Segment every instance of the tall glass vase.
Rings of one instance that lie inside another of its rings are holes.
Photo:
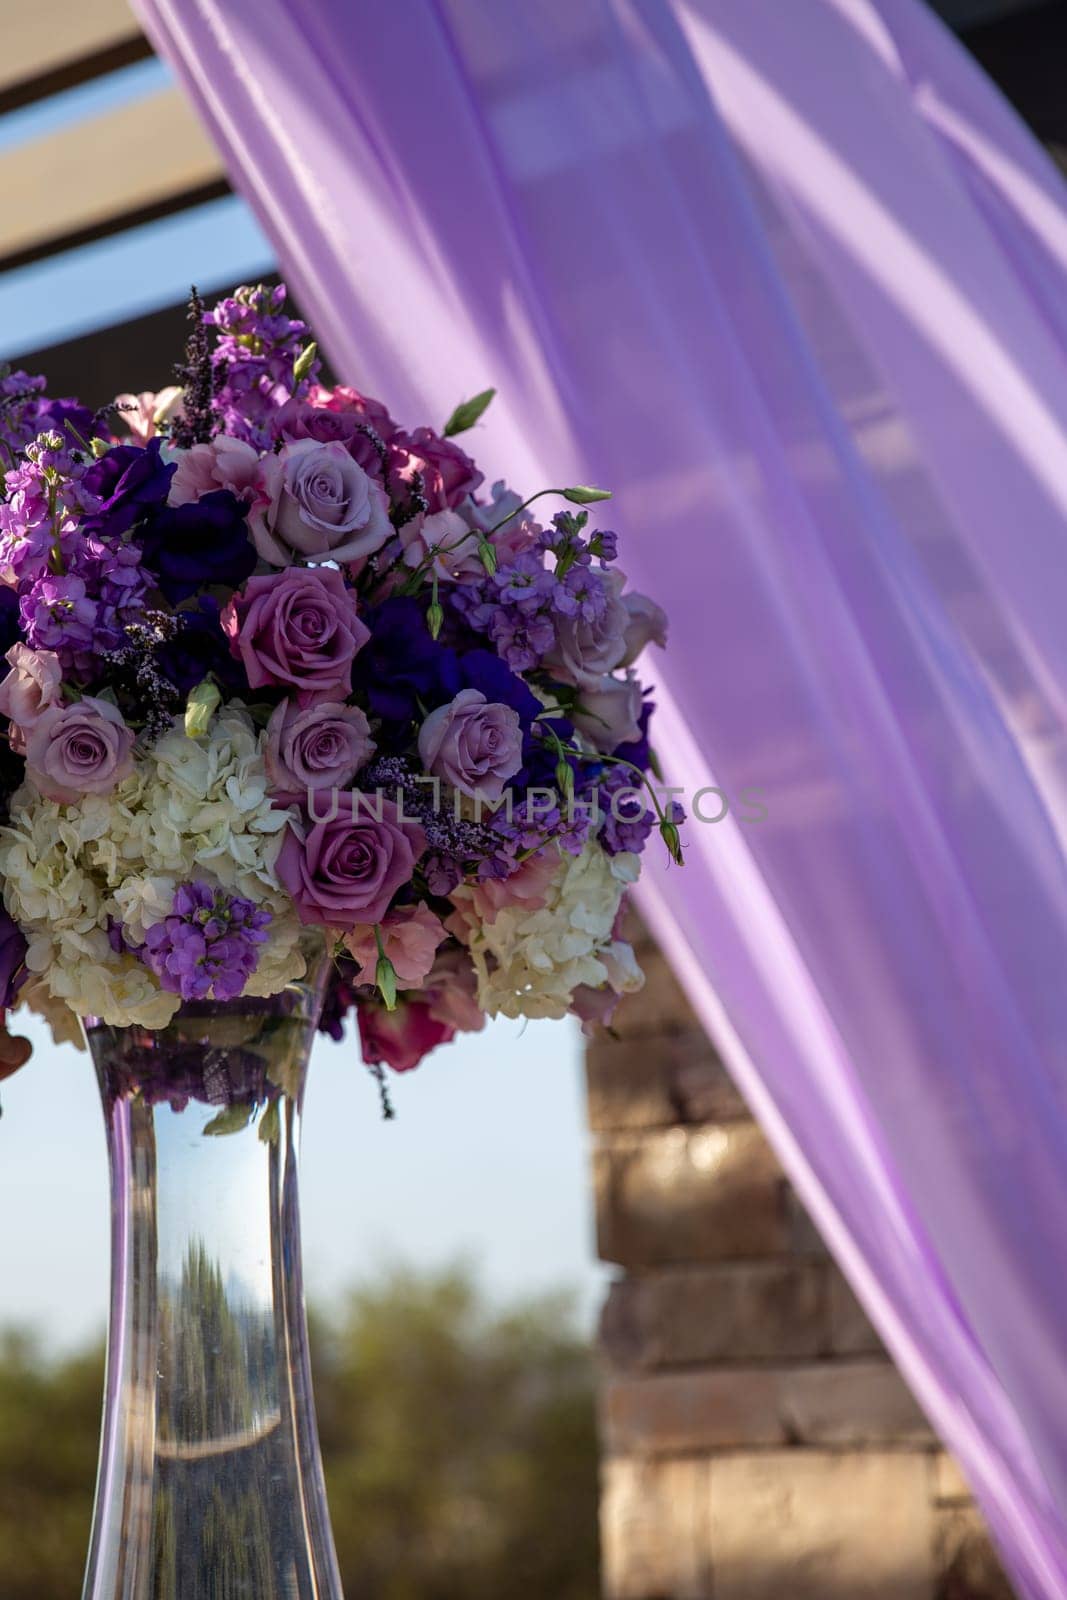
[[[302,1286],[297,1181],[298,1130],[305,1075],[322,998],[326,962],[316,949],[307,980],[268,1000],[187,1003],[165,1030],[118,1029],[88,1019],[86,1030],[103,1097],[110,1157],[112,1204],[112,1287],[101,1459],[84,1600],[342,1600],[313,1410]]]

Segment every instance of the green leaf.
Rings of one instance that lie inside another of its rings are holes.
[[[605,490],[590,486],[576,486],[567,488],[562,491],[563,497],[572,503],[583,505],[604,501],[613,497],[611,491]]]
[[[221,1110],[204,1128],[202,1133],[206,1136],[221,1136],[236,1133],[247,1127],[253,1113],[253,1107],[247,1103],[239,1103]]]
[[[455,408],[443,430],[445,437],[450,437],[466,431],[475,425],[487,409],[497,392],[494,388],[488,388],[469,400],[461,403]]]

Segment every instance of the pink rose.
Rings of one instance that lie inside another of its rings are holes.
[[[596,687],[582,687],[578,706],[572,714],[573,723],[599,751],[609,755],[620,745],[635,742],[641,738],[640,717],[643,703],[640,684],[631,673],[623,679],[605,676]]]
[[[469,688],[461,690],[448,705],[436,709],[423,721],[418,737],[419,754],[427,772],[446,781],[465,795],[491,802],[501,799],[505,783],[522,767],[522,730],[518,713],[510,706],[489,702],[480,690]]]
[[[345,930],[360,923],[380,923],[398,889],[410,881],[415,864],[427,845],[421,826],[400,816],[394,802],[352,791],[337,795],[337,813],[318,823],[310,821],[298,828],[290,822],[277,862],[277,877],[293,899],[300,921]]]
[[[484,924],[494,923],[500,910],[519,905],[532,912],[543,908],[547,903],[549,889],[558,870],[560,859],[555,848],[548,848],[531,857],[514,873],[504,879],[489,879],[471,884],[463,884],[452,890],[449,897],[456,909],[446,922],[447,929],[463,943],[469,943],[472,935]]]
[[[181,453],[170,487],[167,504],[175,507],[197,501],[205,494],[221,489],[228,490],[241,500],[254,499],[258,493],[259,453],[245,441],[223,434],[206,443],[196,444]]]
[[[423,987],[423,995],[433,1018],[457,1032],[479,1031],[485,1026],[486,1016],[477,1003],[477,977],[468,951],[453,940],[438,953]]]
[[[342,697],[350,691],[352,661],[371,635],[356,613],[356,601],[338,570],[322,567],[311,569],[293,567],[283,572],[250,578],[242,590],[231,598],[221,614],[222,626],[230,640],[231,653],[242,662],[251,688],[278,685],[295,687],[303,704],[316,697]]]
[[[304,707],[288,699],[275,708],[267,725],[263,756],[272,796],[287,804],[301,799],[310,791],[346,788],[375,751],[367,719],[362,709],[336,701],[320,702]]]
[[[596,617],[558,615],[555,620],[556,641],[551,651],[544,656],[544,663],[556,677],[577,687],[595,689],[605,675],[621,664],[626,649],[625,635],[631,620],[620,594],[625,580],[621,573],[612,571],[600,575],[605,587],[605,605]]]
[[[491,501],[482,505],[469,496],[458,508],[459,514],[470,528],[489,536],[502,564],[512,561],[535,544],[541,531],[540,526],[528,512],[522,512],[522,499],[501,480],[493,484]]]
[[[107,701],[87,696],[67,707],[53,706],[43,712],[29,731],[26,750],[27,773],[41,794],[55,802],[68,803],[81,799],[85,793],[108,793],[133,771],[132,750],[135,738],[116,706]]]
[[[274,566],[289,566],[297,556],[310,560],[352,561],[378,551],[392,535],[388,497],[339,441],[322,442],[308,437],[287,443],[279,454],[265,457],[260,464],[261,503],[253,509],[249,521],[250,534],[260,556]]]
[[[485,479],[471,459],[454,441],[442,438],[424,426],[411,434],[398,434],[393,446],[403,454],[400,475],[407,482],[417,473],[421,476],[424,494],[430,510],[455,509],[466,496],[474,492]]]
[[[379,925],[385,954],[392,963],[396,974],[398,987],[405,988],[422,985],[433,966],[438,946],[448,937],[443,924],[426,905],[421,903],[396,908],[388,913]],[[376,924],[359,924],[345,936],[344,944],[361,967],[355,982],[374,985],[378,955]]]
[[[439,1045],[452,1039],[455,1030],[434,1018],[427,1004],[415,999],[401,1002],[392,1013],[385,1006],[372,1002],[361,1001],[356,1009],[363,1060],[368,1065],[388,1065],[393,1071],[402,1072],[415,1068],[428,1053]]]
[[[667,617],[662,608],[650,598],[640,593],[623,594],[623,603],[629,619],[624,632],[624,654],[618,665],[625,667],[633,663],[649,643],[654,643],[661,648],[666,647]]]
[[[0,685],[0,713],[12,720],[7,736],[11,747],[17,753],[26,753],[26,736],[45,711],[59,702],[62,672],[58,656],[54,652],[32,650],[22,642],[12,645],[5,658],[12,669]]]

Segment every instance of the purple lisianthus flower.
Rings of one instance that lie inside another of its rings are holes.
[[[260,945],[267,941],[271,912],[257,908],[251,900],[235,895],[197,879],[176,889],[171,914],[147,930],[145,943],[137,952],[141,960],[156,974],[162,988],[187,1000],[209,998],[225,1001],[239,998],[258,963]]]
[[[74,398],[42,399],[33,423],[37,432],[55,431],[71,446],[78,448],[80,440],[88,444],[96,430],[94,413]]]
[[[0,904],[0,1010],[5,1010],[11,1006],[24,977],[24,963],[27,950],[27,942],[20,928],[4,907]]]
[[[164,506],[154,511],[143,524],[136,536],[141,548],[144,568],[155,575],[160,590],[172,604],[178,604],[205,586],[220,584],[234,589],[253,573],[258,556],[247,534],[248,506],[228,490],[220,489],[203,494],[198,500],[174,507]]]
[[[409,724],[420,715],[420,708],[430,710],[452,698],[461,686],[460,664],[456,654],[430,635],[422,606],[413,598],[398,596],[362,613],[370,631],[370,639],[354,663],[353,686],[366,693],[372,712],[393,727],[383,729],[380,744],[394,749],[397,742],[406,742]]]
[[[160,452],[160,441],[157,437],[144,446],[117,445],[89,466],[83,475],[83,487],[100,500],[99,510],[88,517],[84,525],[86,531],[99,532],[113,537],[124,533],[150,511],[165,504],[176,464],[163,462]]]

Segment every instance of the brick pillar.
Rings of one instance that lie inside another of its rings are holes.
[[[636,930],[647,987],[620,1007],[614,1033],[589,1045],[587,1068],[600,1256],[621,1269],[609,1292],[601,1323],[602,1551],[605,1600],[1012,1600],[960,1474],[945,1455],[804,1212],[654,944]]]

